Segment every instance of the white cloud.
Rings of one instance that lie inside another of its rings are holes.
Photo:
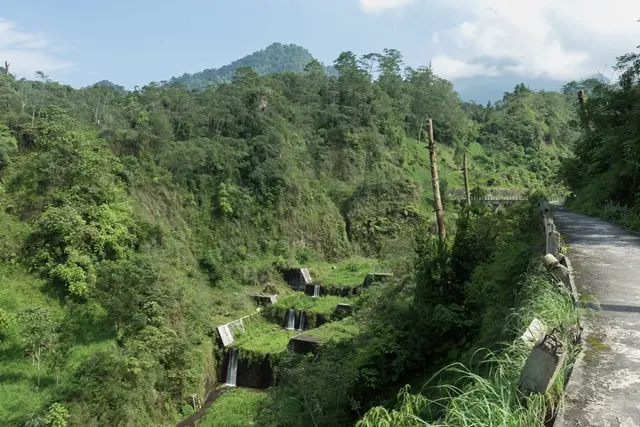
[[[376,9],[405,6],[413,1],[420,1],[430,6],[450,7],[449,21],[459,16],[458,22],[454,27],[434,33],[431,40],[437,48],[439,68],[433,60],[433,70],[445,77],[450,78],[471,73],[491,75],[497,72],[513,72],[528,78],[541,77],[563,80],[583,77],[604,69],[605,65],[614,65],[615,57],[634,50],[640,42],[640,1],[636,0],[542,0],[448,0],[444,6],[442,1],[436,0],[387,1],[359,0],[362,6],[367,2],[370,10]]]
[[[364,11],[373,13],[382,11],[392,9],[403,7],[411,3],[414,0],[358,0],[361,7]]]
[[[0,18],[0,64],[4,65],[4,61],[8,61],[10,65],[10,72],[21,77],[33,77],[35,71],[40,70],[47,73],[71,69],[72,63],[61,60],[52,54],[60,50],[60,46],[58,46],[44,34],[19,30],[15,24]]]
[[[431,65],[434,71],[439,75],[451,79],[480,76],[496,76],[500,74],[500,72],[496,67],[492,67],[481,64],[473,64],[444,55],[438,55],[431,61]]]

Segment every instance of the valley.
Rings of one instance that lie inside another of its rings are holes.
[[[544,425],[563,396],[563,376],[545,395],[530,397],[524,411],[513,388],[530,349],[519,337],[534,318],[560,328],[564,340],[580,315],[568,296],[556,291],[540,259],[545,250],[540,203],[567,196],[567,205],[637,227],[634,163],[610,152],[635,156],[635,103],[623,124],[611,124],[607,109],[637,93],[639,83],[631,65],[619,89],[589,80],[568,83],[565,92],[533,91],[521,83],[487,106],[461,100],[452,83],[436,75],[430,67],[408,68],[396,49],[359,56],[346,50],[328,67],[290,45],[276,45],[240,63],[130,90],[105,82],[77,90],[39,74],[34,80],[18,79],[7,70],[0,72],[0,425],[12,426],[172,426],[225,427],[257,425],[266,427],[416,425],[416,419],[443,426]],[[447,237],[438,237],[426,122],[433,122]],[[463,158],[467,158],[471,197],[519,197],[513,204],[464,203]],[[580,111],[575,91],[584,87],[597,108]]]

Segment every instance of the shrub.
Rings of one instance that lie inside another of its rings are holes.
[[[208,249],[202,256],[199,261],[199,266],[201,270],[206,274],[209,280],[209,283],[213,286],[219,283],[219,281],[223,278],[224,274],[223,262],[221,257],[218,251]]]
[[[9,318],[8,314],[4,310],[0,308],[0,341],[6,337],[9,331]]]
[[[62,405],[58,403],[53,403],[49,408],[45,417],[45,421],[48,427],[67,427],[67,422],[70,415],[68,410]]]

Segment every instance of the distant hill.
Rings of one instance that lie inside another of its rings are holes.
[[[242,66],[251,66],[260,76],[288,71],[299,73],[303,72],[306,65],[314,58],[308,50],[295,44],[289,44],[273,43],[264,49],[246,56],[229,64],[216,69],[208,69],[192,74],[186,73],[181,76],[172,78],[168,83],[182,83],[190,89],[201,89],[211,85],[231,81],[236,69]],[[328,74],[333,75],[338,74],[333,67],[326,67]]]
[[[104,80],[97,82],[92,86],[104,86],[112,88],[118,92],[121,93],[127,93],[126,89],[122,86],[116,84],[108,80]]]
[[[485,104],[489,101],[494,102],[502,99],[504,93],[512,91],[515,86],[523,81],[523,77],[512,73],[506,73],[502,75],[494,77],[477,77],[457,79],[452,80],[455,89],[464,101],[474,101],[480,104]],[[587,87],[580,86],[575,81],[569,83],[544,77],[530,78],[526,80],[526,86],[535,91],[542,90],[557,92],[568,91],[575,99],[575,95],[580,88],[588,89],[596,82],[602,81],[609,84],[609,80],[604,76],[598,74],[594,74],[587,77],[583,82],[587,84]],[[566,84],[566,88],[562,87]]]
[[[505,92],[510,92],[518,84],[523,82],[523,77],[515,74],[509,74],[507,73],[500,76],[492,77],[485,76],[468,78],[454,79],[452,82],[456,91],[460,94],[461,98],[466,101],[474,101],[480,104],[485,104],[489,101],[494,102],[502,99]],[[533,90],[543,90],[559,92],[560,88],[565,83],[560,81],[545,78],[526,79],[526,86]]]

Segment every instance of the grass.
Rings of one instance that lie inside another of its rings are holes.
[[[579,309],[574,306],[568,296],[556,291],[539,267],[524,282],[524,295],[520,298],[519,309],[510,317],[508,329],[515,339],[504,344],[500,352],[490,352],[472,369],[459,363],[450,365],[434,376],[431,381],[435,382],[443,376],[454,377],[458,380],[432,385],[426,384],[422,391],[423,395],[410,393],[407,388],[401,390],[398,399],[400,403],[397,408],[390,411],[382,407],[373,408],[356,426],[369,427],[381,425],[404,425],[411,426],[426,425],[448,427],[462,427],[543,426],[549,413],[553,413],[563,399],[563,389],[566,376],[578,351],[570,342],[569,331],[579,320]],[[516,389],[522,369],[531,349],[519,337],[535,316],[550,330],[559,326],[558,338],[565,344],[565,351],[569,352],[565,365],[549,391],[543,395],[522,396]]]
[[[58,392],[72,373],[76,366],[96,351],[103,349],[114,344],[109,332],[105,333],[100,322],[95,319],[101,315],[100,310],[93,313],[91,307],[76,317],[76,328],[83,333],[76,335],[76,342],[71,351],[66,369],[61,373],[60,386],[56,385],[56,378],[47,368],[45,362],[41,367],[40,386],[37,381],[37,371],[30,358],[24,356],[24,346],[20,338],[20,329],[16,317],[20,309],[29,306],[42,306],[50,309],[58,320],[62,320],[63,312],[59,301],[48,296],[43,290],[44,282],[28,274],[21,267],[0,263],[0,307],[8,313],[10,319],[8,335],[0,343],[0,426],[22,426],[25,420],[41,412],[41,408],[52,402]]]
[[[334,310],[337,304],[342,303],[348,303],[349,301],[348,297],[328,296],[324,296],[316,298],[299,293],[282,296],[278,300],[277,305],[286,308],[284,309],[293,308],[297,310],[304,310],[308,314],[313,313],[326,315],[330,315]]]
[[[301,334],[301,331],[291,331],[283,329],[281,325],[272,323],[260,317],[256,317],[245,323],[245,333],[239,332],[235,337],[234,346],[240,349],[240,357],[255,360],[260,359],[268,353],[274,355],[280,354],[286,350],[291,337]],[[317,336],[326,342],[334,340],[341,340],[351,338],[358,334],[359,329],[355,322],[352,318],[348,318],[342,321],[327,323],[318,328],[303,332],[307,335]],[[339,301],[340,299],[336,297],[322,297],[317,299],[335,300]],[[335,307],[335,301],[326,307],[333,307]],[[289,297],[297,297],[295,294]]]
[[[5,339],[0,342],[0,424],[10,426],[19,425],[27,417],[38,412],[41,406],[51,399],[55,386],[55,382],[51,383],[50,379],[46,374],[41,376],[41,384],[38,388],[36,370],[29,358],[24,356],[22,344],[20,340],[20,330],[15,318],[19,310],[28,306],[36,306],[57,307],[55,314],[60,317],[62,313],[57,303],[40,292],[43,283],[31,277],[18,266],[0,265],[0,306],[9,316],[9,330]]]
[[[579,324],[579,311],[565,294],[558,292],[550,285],[550,281],[539,270],[525,281],[525,294],[520,304],[521,308],[513,317],[511,329],[516,338],[513,342],[505,344],[504,350],[498,354],[490,354],[484,362],[490,365],[489,375],[482,377],[467,371],[464,376],[468,382],[467,386],[451,396],[442,424],[448,426],[501,426],[505,425],[522,426],[539,426],[543,424],[548,413],[554,411],[563,398],[563,388],[566,375],[572,364],[577,352],[570,342],[569,332],[571,327]],[[519,402],[520,395],[515,388],[525,362],[531,350],[519,337],[534,317],[540,319],[550,330],[557,327],[561,330],[556,336],[565,344],[565,351],[569,352],[567,361],[555,382],[546,395],[535,395],[526,398],[526,405]]]
[[[530,182],[535,178],[535,174],[525,170],[520,166],[507,166],[497,159],[494,167],[492,153],[487,153],[483,146],[475,142],[468,145],[468,161],[470,186],[492,187],[487,182],[493,182],[492,186],[507,189],[527,187]],[[421,207],[425,213],[433,211],[433,202],[431,188],[430,162],[428,151],[424,144],[414,139],[406,139],[407,153],[405,161],[405,169],[407,173],[413,180],[422,184],[425,189]],[[449,189],[462,189],[464,185],[462,174],[460,170],[462,159],[455,160],[455,148],[438,143],[437,150],[439,178],[447,182]]]
[[[313,280],[320,282],[325,286],[336,285],[350,287],[355,287],[361,285],[367,273],[380,271],[380,263],[375,259],[355,256],[338,262],[332,263],[324,261],[309,262],[309,269]]]
[[[384,269],[380,261],[370,258],[355,256],[337,261],[333,262],[325,261],[317,254],[310,251],[300,251],[305,253],[303,257],[296,256],[289,261],[292,266],[307,267],[311,275],[313,281],[320,283],[324,286],[331,286],[336,285],[349,287],[353,287],[361,285],[366,274],[372,272],[382,272]],[[262,271],[272,269],[272,267],[275,257],[263,257],[261,258],[253,258],[243,262],[239,268],[251,271]],[[288,289],[282,280],[279,280],[268,283],[276,288],[279,294],[287,293]],[[253,293],[260,293],[261,289],[256,288]]]
[[[342,321],[329,323],[323,325],[317,328],[304,333],[308,335],[320,338],[325,342],[346,340],[357,336],[360,330],[354,319],[350,317]]]
[[[316,298],[298,292],[293,294],[279,297],[277,304],[269,305],[262,313],[262,319],[263,319],[281,327],[283,324],[287,313],[290,308],[294,308],[298,316],[302,310],[306,312],[306,321],[304,329],[309,330],[316,328],[317,325],[329,321],[338,303],[345,303],[349,301],[349,297],[328,296],[324,296]]]
[[[270,323],[261,318],[256,318],[245,324],[245,332],[238,333],[235,337],[234,345],[240,349],[242,358],[242,354],[255,354],[264,355],[268,353],[272,354],[276,354],[286,350],[290,337],[300,333],[295,331],[289,331],[282,328],[282,326]]]
[[[225,392],[215,401],[201,421],[197,423],[197,427],[243,427],[256,425],[255,420],[256,416],[266,397],[266,393],[240,388],[236,388]]]

